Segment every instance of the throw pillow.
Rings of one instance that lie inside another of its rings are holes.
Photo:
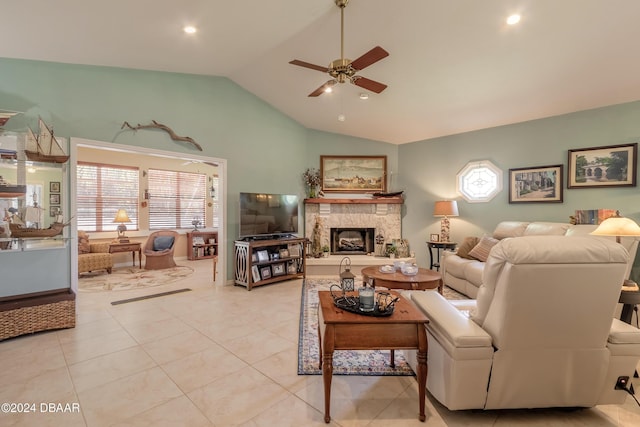
[[[458,247],[457,254],[459,257],[469,259],[475,259],[469,255],[469,252],[478,244],[480,239],[477,237],[466,237],[461,245]]]
[[[153,246],[153,250],[156,251],[161,251],[169,249],[173,246],[174,241],[174,237],[172,236],[158,236],[154,238]]]
[[[500,241],[484,234],[479,243],[469,252],[469,256],[470,256],[480,261],[485,262],[487,261],[491,248],[496,245]]]
[[[78,252],[79,254],[83,254],[90,253],[90,249],[89,236],[85,231],[79,230],[78,231]]]

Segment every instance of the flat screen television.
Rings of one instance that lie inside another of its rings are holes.
[[[239,227],[240,229],[239,238],[265,237],[271,236],[275,238],[291,235],[297,235],[298,231],[298,195],[251,193],[240,192],[240,214]]]

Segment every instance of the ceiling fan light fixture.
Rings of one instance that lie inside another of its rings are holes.
[[[327,86],[324,90],[325,93],[331,93],[333,90],[332,86]]]
[[[358,72],[387,57],[389,53],[379,46],[375,47],[354,60],[349,59],[344,57],[344,10],[349,0],[334,0],[335,4],[340,8],[340,16],[341,20],[340,31],[340,48],[341,53],[340,58],[330,62],[328,67],[320,66],[303,61],[297,60],[290,61],[289,64],[299,66],[329,74],[332,79],[328,82],[333,84],[350,82],[350,83],[371,91],[375,93],[379,93],[386,89],[388,85],[359,76]],[[307,96],[312,97],[316,97],[324,93],[330,92],[325,84],[312,92]]]
[[[369,99],[369,95],[366,93],[361,93],[360,92],[359,97],[361,100],[365,100]]]

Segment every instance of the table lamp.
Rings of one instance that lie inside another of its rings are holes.
[[[118,234],[118,240],[122,243],[128,243],[128,238],[124,235],[127,229],[124,223],[128,223],[131,222],[129,218],[125,209],[119,209],[113,222],[119,224],[117,228]]]
[[[436,201],[435,204],[433,213],[434,217],[442,217],[441,222],[440,242],[449,242],[450,240],[449,234],[450,228],[450,223],[448,217],[456,217],[459,215],[456,201]]]
[[[633,220],[621,216],[618,210],[615,215],[606,219],[600,223],[600,225],[592,232],[589,234],[604,236],[616,236],[616,243],[621,243],[621,236],[640,236],[640,226]]]

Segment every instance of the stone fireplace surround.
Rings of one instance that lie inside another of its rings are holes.
[[[375,235],[382,235],[386,243],[391,243],[393,239],[398,239],[402,238],[401,229],[401,211],[403,198],[355,199],[319,198],[321,199],[305,199],[305,237],[311,240],[316,219],[320,219],[322,224],[321,245],[327,245],[331,248],[331,239],[330,232],[331,228],[375,228]]]
[[[321,244],[330,246],[330,228],[373,228],[376,235],[381,234],[384,238],[385,243],[392,243],[392,240],[401,238],[401,212],[403,201],[402,197],[373,199],[369,198],[348,199],[340,198],[328,198],[305,199],[305,236],[311,240],[316,217],[320,218],[322,223]],[[370,255],[350,255],[339,254],[331,255],[327,258],[307,258],[307,276],[336,278],[339,274],[340,261],[347,255],[351,261],[351,272],[361,280],[361,269],[367,266],[391,264],[390,258]],[[415,258],[400,258],[406,262],[415,263]]]

